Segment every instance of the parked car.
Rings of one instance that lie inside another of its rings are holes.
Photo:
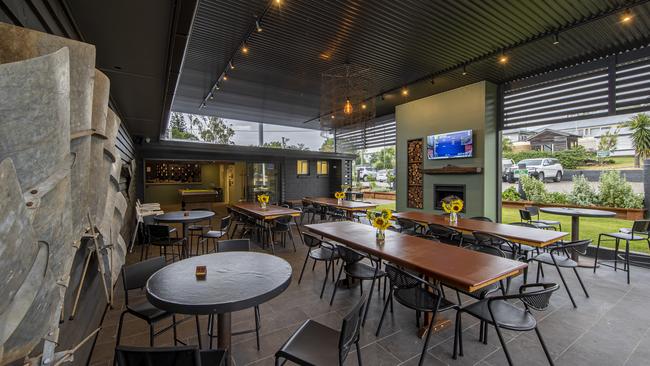
[[[502,161],[501,165],[502,179],[504,182],[510,182],[510,183],[514,182],[513,172],[512,168],[514,165],[514,160],[510,159],[503,158]]]
[[[395,172],[394,169],[385,169],[377,171],[376,178],[377,181],[380,182],[388,182],[388,178],[389,174],[393,176],[394,177],[395,176]]]
[[[375,180],[377,176],[377,172],[375,168],[362,166],[361,167],[357,167],[357,175],[359,180],[364,181],[368,181],[370,177],[371,178],[375,178]]]
[[[563,167],[557,159],[551,158],[539,158],[535,159],[526,159],[519,162],[511,168],[513,172],[513,178],[517,179],[524,174],[528,174],[529,176],[534,177],[542,181],[548,178],[552,178],[556,182],[561,181],[563,174]]]

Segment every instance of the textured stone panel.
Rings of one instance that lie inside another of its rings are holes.
[[[106,192],[108,188],[108,180],[109,170],[104,166],[104,161],[108,159],[104,153],[105,145],[108,143],[105,135],[106,131],[110,82],[108,78],[100,70],[95,70],[95,78],[93,98],[92,127],[95,132],[92,137],[91,141],[90,188],[90,211],[95,223],[101,222],[103,215],[103,209],[105,205]],[[111,121],[113,125],[116,121]]]

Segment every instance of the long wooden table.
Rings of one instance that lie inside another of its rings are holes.
[[[451,225],[447,217],[442,215],[413,211],[396,213],[392,216],[410,220],[427,225],[430,224],[436,224],[450,227],[465,233],[471,233],[474,231],[481,231],[501,236],[514,242],[535,247],[545,247],[563,239],[568,233],[559,231],[538,229],[492,222],[462,218],[458,218],[457,224]]]
[[[354,201],[344,200],[339,204],[338,200],[334,198],[322,197],[306,197],[302,200],[321,205],[326,206],[334,207],[345,211],[348,217],[351,217],[353,212],[358,211],[364,211],[376,208],[378,204]]]
[[[266,231],[269,236],[269,240],[273,240],[269,221],[284,216],[292,216],[300,237],[300,241],[304,244],[300,227],[297,219],[301,214],[301,212],[297,210],[275,205],[268,205],[263,210],[258,203],[248,202],[241,202],[229,206],[234,210],[252,217],[261,221],[266,225]]]

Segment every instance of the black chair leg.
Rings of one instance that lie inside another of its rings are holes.
[[[337,280],[335,281],[334,288],[330,302],[330,307],[333,303],[333,302],[335,295],[337,291],[338,286],[337,285],[341,277],[343,270],[344,265],[343,264],[340,268],[339,273],[337,277]]]
[[[154,347],[154,328],[153,323],[149,323],[149,335],[150,347]]]
[[[116,346],[119,346],[120,344],[122,327],[123,325],[123,319],[125,314],[126,316],[126,311],[123,311],[120,316],[116,338]]]
[[[198,345],[199,349],[202,349],[202,343],[201,339],[200,324],[199,317],[197,314],[195,317],[196,322],[196,326]]]
[[[626,240],[625,257],[625,263],[627,271],[627,283],[629,286],[630,282],[630,271],[629,252],[629,241]]]
[[[587,298],[589,298],[589,295],[585,286],[576,268],[573,268],[574,272],[575,273],[578,280]]]
[[[560,268],[559,268],[556,263],[555,266],[557,270],[564,287],[572,303],[574,308],[577,308],[577,306],[570,290],[567,284]]]
[[[614,262],[614,270],[617,271],[618,261],[619,242],[619,239],[616,239],[615,244]]]
[[[457,310],[456,317],[455,330],[453,350],[452,359],[456,360],[458,355],[463,356],[462,343],[462,337],[461,318],[462,312],[459,310]]]
[[[366,306],[364,313],[364,316],[362,322],[362,326],[365,326],[365,323],[370,305],[370,301],[372,297],[372,295],[377,277],[375,276],[372,280],[371,284],[371,288],[370,288],[367,301]]]
[[[360,366],[362,366],[362,359],[361,355],[359,342],[357,340],[356,345],[357,356],[358,364]]]
[[[172,317],[173,327],[173,331],[174,345],[176,346],[178,342],[177,338],[177,334],[176,319],[175,314],[173,314]]]
[[[437,312],[437,310],[432,313],[432,316],[429,325],[426,337],[421,354],[420,360],[418,365],[421,366],[424,364],[423,363],[426,353],[432,331],[433,326]]]
[[[309,251],[308,251],[304,262],[303,265],[299,278],[298,284],[300,284],[304,273],[305,268],[309,258]]]
[[[329,271],[330,267],[332,267],[332,271],[333,273],[335,269],[334,266],[333,261],[326,261],[325,263],[326,271],[321,290],[320,297],[322,299],[324,292],[328,279],[329,275]]]
[[[500,330],[498,324],[495,323],[495,329],[502,347],[506,356],[509,365],[512,366],[513,364],[511,357],[507,348],[506,343]]]
[[[536,327],[535,326],[535,331],[538,337],[548,361],[551,366],[554,366],[554,363],[550,354],[545,343],[541,334],[538,328]]]
[[[380,333],[380,332],[385,316],[387,310],[390,302],[392,298],[392,287],[389,291],[388,297],[387,297],[378,326],[376,332],[376,337],[378,337]]]
[[[260,334],[259,336],[260,324],[259,326],[260,318],[259,308],[260,307],[256,306],[254,307],[255,325],[256,341],[257,345],[257,349],[259,352],[260,348]]]
[[[596,270],[598,266],[598,256],[601,242],[602,234],[600,234],[598,238],[597,246],[595,254],[595,258],[594,262],[593,273],[596,273]]]

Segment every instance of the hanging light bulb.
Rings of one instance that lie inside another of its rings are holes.
[[[505,53],[501,53],[498,60],[500,64],[505,64],[507,63],[509,59],[507,55]]]
[[[209,100],[213,100],[214,98],[213,94],[211,93],[210,92],[209,99]]]
[[[243,54],[248,54],[249,50],[246,43],[244,42],[242,46],[241,50]]]
[[[409,92],[407,88],[405,87],[403,87],[401,91],[401,95],[404,96],[408,96]]]
[[[361,107],[364,111],[367,107],[368,106],[364,103],[363,104],[362,102]]]
[[[628,23],[632,21],[633,15],[629,9],[626,9],[623,13],[620,19],[622,23]]]
[[[344,108],[344,113],[347,114],[351,114],[353,110],[352,104],[351,103],[349,99],[350,98],[346,98],[346,100]]]

